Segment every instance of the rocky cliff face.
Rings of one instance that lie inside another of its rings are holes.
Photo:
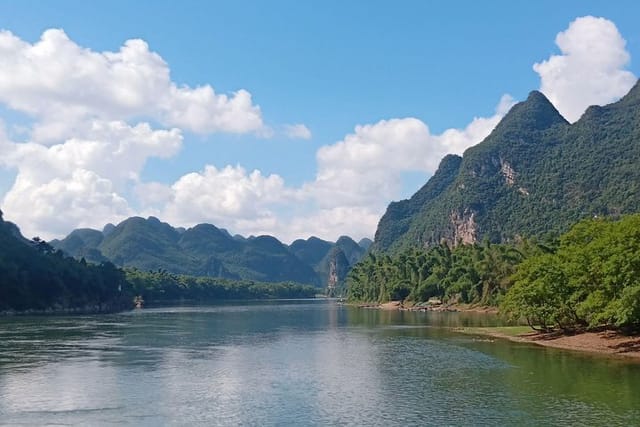
[[[465,209],[461,214],[457,211],[453,211],[450,216],[450,219],[453,230],[453,234],[451,237],[451,241],[454,245],[461,244],[472,244],[477,242],[477,225],[475,221],[475,213],[469,209]]]

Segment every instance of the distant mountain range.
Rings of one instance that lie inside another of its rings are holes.
[[[597,216],[617,216],[621,214],[640,212],[640,83],[636,83],[629,93],[618,102],[602,107],[590,106],[575,124],[568,123],[542,93],[533,91],[526,101],[515,105],[483,142],[466,150],[462,157],[453,155],[446,156],[435,173],[421,189],[408,200],[391,203],[379,223],[372,250],[379,252],[398,252],[405,248],[431,246],[444,240],[454,244],[479,242],[484,239],[494,242],[507,242],[519,238],[562,233],[582,218]]]
[[[225,230],[210,224],[200,224],[188,229],[174,227],[155,218],[130,217],[117,225],[109,224],[101,231],[92,229],[77,229],[61,240],[50,241],[52,246],[76,258],[83,258],[89,262],[110,261],[120,267],[133,267],[143,270],[165,270],[171,273],[273,282],[291,281],[325,287],[342,281],[351,267],[360,260],[372,242],[367,238],[358,243],[346,236],[341,237],[334,243],[312,237],[306,240],[297,240],[288,246],[271,236],[245,237],[237,235],[233,236]]]

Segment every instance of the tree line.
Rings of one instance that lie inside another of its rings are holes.
[[[23,238],[15,225],[4,221],[0,210],[0,311],[71,312],[110,312],[133,308],[135,296],[146,301],[204,300],[208,301],[236,299],[291,298],[313,297],[317,291],[315,287],[293,283],[264,283],[246,280],[235,280],[170,274],[163,270],[155,271],[123,270],[108,262],[94,264],[86,262],[84,258],[78,260],[68,256],[37,237],[29,241]]]
[[[173,274],[164,270],[152,271],[143,271],[135,269],[125,269],[125,277],[133,294],[149,302],[171,302],[181,300],[208,301],[223,300],[266,299],[310,298],[315,296],[319,289],[309,285],[304,285],[292,282],[258,282],[250,280],[238,280],[210,277],[203,277]]]
[[[541,240],[523,239],[511,244],[493,244],[486,240],[480,244],[451,246],[445,243],[426,249],[408,249],[396,255],[371,253],[352,269],[346,280],[347,294],[350,301],[383,302],[393,300],[422,302],[437,298],[449,303],[466,303],[497,306],[502,314],[513,320],[525,320],[534,328],[546,330],[557,328],[567,330],[600,326],[633,327],[640,325],[640,214],[622,217],[618,220],[594,218],[581,221],[560,237]]]

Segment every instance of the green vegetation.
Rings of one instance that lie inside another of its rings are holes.
[[[319,290],[315,287],[293,283],[264,283],[253,281],[169,274],[165,271],[145,272],[133,269],[124,271],[106,260],[98,264],[87,263],[84,258],[77,260],[64,254],[39,238],[30,241],[24,238],[14,224],[3,221],[0,210],[0,311],[71,312],[108,312],[133,308],[134,297],[139,297],[148,302],[185,300],[208,301],[239,299],[290,298],[313,297]],[[95,233],[80,232],[85,236],[94,236]]]
[[[380,255],[371,253],[351,270],[347,279],[348,298],[353,301],[370,301],[385,302],[391,300],[407,300],[417,302],[423,302],[435,297],[448,302],[493,305],[498,303],[511,284],[511,277],[516,267],[526,256],[543,251],[545,246],[522,240],[518,245],[492,244],[486,239],[483,244],[461,245],[451,249],[446,242],[427,250],[417,249],[403,251],[396,255]]]
[[[374,301],[405,300],[423,302],[434,298],[450,303],[468,303],[500,307],[500,312],[512,321],[525,319],[532,328],[547,331],[554,329],[571,330],[600,327],[640,328],[640,214],[623,216],[620,220],[596,218],[580,221],[556,241],[541,243],[531,240],[522,240],[516,244],[491,244],[487,239],[483,244],[461,245],[451,249],[445,242],[428,250],[405,251],[397,255],[377,255],[372,253],[352,269],[347,280],[349,298],[353,301]]]
[[[397,254],[416,247],[433,246],[445,240],[451,244],[478,242],[487,239],[493,243],[507,243],[517,241],[521,235],[543,239],[549,233],[557,235],[565,232],[579,220],[596,216],[616,216],[640,212],[640,83],[636,85],[626,96],[616,103],[603,107],[590,107],[579,121],[573,124],[566,122],[548,100],[540,92],[532,92],[527,100],[514,106],[485,140],[465,151],[463,157],[448,156],[443,159],[438,170],[411,199],[390,204],[377,229],[373,250],[377,253]]]
[[[507,294],[501,306],[501,311],[512,318],[525,318],[531,326],[546,330],[557,328],[567,330],[585,327],[608,326],[627,327],[640,326],[640,215],[636,214],[617,221],[602,219],[593,219],[580,222],[560,238],[560,246],[556,252],[534,256],[524,261],[513,278],[514,284]]]
[[[131,306],[127,286],[123,272],[110,263],[106,262],[94,265],[88,264],[83,260],[77,261],[64,255],[61,251],[55,250],[47,243],[37,238],[29,242],[21,236],[16,226],[3,220],[0,210],[0,311],[9,310],[55,310],[112,311]]]
[[[231,236],[227,231],[208,224],[200,224],[188,229],[175,228],[153,217],[146,218],[132,217],[115,226],[109,225],[102,231],[87,229],[76,229],[63,240],[51,242],[53,246],[78,259],[84,257],[87,261],[97,263],[109,261],[120,267],[149,271],[164,270],[176,274],[212,277],[262,282],[293,282],[310,284],[320,287],[326,286],[331,263],[338,259],[348,261],[339,263],[340,281],[344,279],[349,268],[363,256],[365,249],[348,237],[341,237],[335,244],[312,237],[307,240],[297,240],[289,247],[270,236],[249,237]]]
[[[636,83],[629,93],[618,102],[602,107],[589,107],[577,123],[569,124],[540,92],[532,92],[526,101],[515,105],[485,140],[465,151],[463,157],[447,155],[427,183],[410,199],[390,204],[378,227],[370,255],[353,269],[347,279],[349,299],[360,301],[382,301],[405,299],[420,302],[433,298],[445,301],[501,306],[501,311],[513,319],[526,319],[532,327],[548,330],[606,326],[623,327],[640,327],[640,217],[623,215],[640,213],[640,85]]]
[[[316,287],[289,282],[283,283],[267,283],[206,277],[198,277],[172,274],[165,271],[145,272],[129,268],[126,272],[126,279],[130,284],[135,295],[140,295],[145,302],[172,302],[180,300],[205,301],[226,300],[259,299],[313,298],[318,291]]]

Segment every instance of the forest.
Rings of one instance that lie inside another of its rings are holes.
[[[312,298],[320,290],[316,287],[289,282],[272,283],[209,277],[202,277],[172,274],[162,270],[153,272],[134,269],[125,269],[126,280],[135,296],[141,297],[144,301],[155,302],[173,302],[181,300],[200,301],[260,299]]]
[[[154,271],[124,270],[107,261],[99,263],[87,263],[84,258],[77,260],[37,237],[31,240],[24,239],[14,224],[3,221],[0,210],[0,312],[109,312],[132,309],[134,298],[139,297],[148,303],[184,300],[207,301],[238,299],[291,298],[313,297],[317,291],[315,287],[288,282],[280,283],[265,283],[247,280],[237,280],[169,274],[165,270]]]
[[[449,246],[446,242],[427,249],[412,249],[393,255],[371,253],[349,273],[346,284],[348,298],[352,301],[381,302],[396,300],[421,302],[436,298],[450,304],[466,303],[499,307],[502,314],[513,321],[526,320],[533,328],[547,330],[558,328],[565,330],[606,326],[633,328],[640,325],[640,214],[624,216],[620,219],[592,218],[579,222],[559,238],[535,239],[520,239],[515,243],[493,244],[486,240],[481,244]]]
[[[123,272],[110,263],[91,264],[68,257],[60,250],[55,250],[47,243],[37,237],[30,241],[23,238],[15,225],[3,221],[0,213],[0,311],[24,311],[28,310],[43,311],[79,311],[94,312],[117,311],[130,306],[130,291]]]

